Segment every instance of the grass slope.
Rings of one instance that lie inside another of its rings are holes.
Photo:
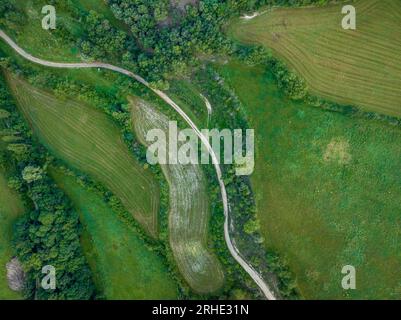
[[[6,0],[14,5],[20,12],[24,13],[27,18],[20,24],[13,23],[12,21],[3,21],[3,28],[21,47],[31,54],[40,58],[54,61],[69,62],[82,62],[84,59],[79,52],[79,45],[78,40],[85,31],[82,25],[83,21],[78,20],[70,10],[79,10],[88,12],[92,10],[104,16],[115,27],[126,30],[126,26],[114,17],[112,12],[104,0],[78,0],[60,1],[54,5],[56,9],[56,30],[44,30],[42,27],[42,19],[46,16],[40,12],[44,6],[51,4],[46,0]],[[67,41],[62,38],[62,33],[61,29],[67,29],[73,37]]]
[[[195,165],[165,165],[161,166],[169,184],[170,192],[169,235],[169,241],[176,261],[180,271],[190,286],[198,293],[212,293],[222,286],[224,277],[221,267],[217,259],[209,250],[207,246],[207,228],[209,216],[209,204],[205,178],[199,166]],[[133,99],[133,121],[136,134],[143,144],[148,144],[145,139],[147,132],[152,129],[162,129],[168,137],[168,118],[140,99]]]
[[[239,63],[232,62],[228,65],[219,67],[221,74],[234,89],[245,106],[256,137],[256,148],[255,171],[251,177],[257,203],[257,209],[268,248],[277,249],[282,256],[287,256],[291,269],[295,272],[302,295],[306,298],[388,298],[399,299],[401,292],[401,258],[400,254],[401,236],[400,174],[401,170],[401,130],[379,122],[347,117],[337,113],[328,112],[291,101],[280,93],[271,75],[261,67],[253,68],[243,66]],[[357,290],[345,291],[341,289],[341,267],[348,264],[355,266],[357,274]]]
[[[169,276],[167,268],[162,259],[154,252],[150,250],[134,231],[118,218],[115,212],[104,202],[100,196],[87,190],[76,182],[75,178],[67,175],[56,169],[51,169],[51,175],[72,201],[80,216],[80,220],[84,227],[82,239],[83,248],[95,277],[95,282],[98,288],[101,289],[107,299],[177,299],[177,288]]]
[[[16,218],[17,218],[23,213],[24,209],[20,197],[7,187],[7,182],[1,169],[0,172],[0,269],[1,267],[0,276],[0,299],[21,299],[21,295],[9,289],[6,277],[6,264],[12,259],[12,249],[11,245],[12,237],[12,226]]]
[[[230,32],[234,37],[246,43],[257,43],[273,49],[274,53],[283,59],[305,78],[313,94],[344,104],[348,104],[360,106],[367,110],[395,116],[401,116],[401,23],[401,0],[365,0],[354,3],[356,10],[357,30],[342,30],[341,21],[344,16],[341,12],[342,4],[338,4],[321,7],[291,8],[274,9],[251,20],[242,20],[234,24]]]
[[[96,180],[102,183],[120,199],[126,208],[145,228],[153,236],[157,235],[158,224],[157,219],[159,203],[159,191],[157,183],[151,173],[142,168],[132,155],[122,140],[119,130],[103,113],[87,105],[70,100],[60,100],[48,93],[37,89],[17,78],[9,76],[9,83],[18,102],[19,107],[31,125],[35,133],[46,147],[57,156],[76,168],[90,175]]]
[[[57,31],[45,30],[42,27],[42,19],[46,16],[40,12],[44,6],[50,3],[45,0],[8,0],[17,7],[20,11],[24,12],[27,18],[23,24],[18,24],[8,21],[4,21],[4,31],[8,33],[21,47],[31,54],[44,59],[67,62],[75,62],[81,60],[77,46],[70,47],[67,42],[62,39]],[[71,31],[76,38],[83,32],[78,23],[71,16],[71,14],[64,9],[64,5],[55,5],[56,11],[56,26],[65,28]]]
[[[208,128],[208,115],[207,108],[203,99],[201,95],[201,91],[195,84],[191,83],[190,79],[180,79],[174,81],[171,85],[168,94],[175,102],[177,102],[184,111],[195,123],[199,128]]]

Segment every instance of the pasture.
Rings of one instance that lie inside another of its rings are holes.
[[[150,249],[132,228],[119,219],[117,215],[103,200],[101,196],[82,187],[73,176],[69,176],[57,169],[51,168],[50,173],[55,181],[71,200],[80,217],[84,230],[81,240],[84,251],[93,273],[96,286],[104,295],[108,299],[177,299],[177,288],[168,271],[164,261],[158,254]]]
[[[322,7],[288,8],[274,8],[255,18],[250,20],[241,19],[233,23],[229,31],[232,36],[243,43],[252,44],[259,44],[272,49],[274,54],[281,58],[292,68],[305,79],[312,94],[343,104],[359,106],[368,111],[372,111],[392,116],[401,117],[401,111],[401,4],[401,0],[360,0],[353,3],[356,9],[356,30],[342,30],[341,21],[344,16],[341,12],[342,4],[334,4]]]
[[[291,270],[295,273],[302,296],[308,299],[333,299],[346,298],[369,299],[399,299],[401,291],[401,258],[400,254],[401,236],[400,174],[401,170],[401,129],[377,121],[350,117],[337,113],[326,111],[287,99],[276,85],[273,76],[262,67],[247,67],[236,61],[216,67],[225,80],[239,97],[250,120],[250,127],[255,129],[255,171],[251,177],[259,217],[267,249],[277,250],[280,255],[287,258]],[[344,291],[341,286],[341,268],[349,264],[356,268],[356,290]]]
[[[179,269],[184,278],[193,290],[199,293],[213,293],[223,285],[224,276],[221,265],[214,254],[208,249],[207,237],[208,225],[210,210],[204,174],[198,165],[160,165],[169,184],[170,200],[169,223],[169,242]],[[149,145],[145,139],[147,131],[156,128],[168,133],[168,118],[144,101],[137,98],[131,98],[132,114],[135,132],[138,138],[144,145]]]
[[[34,132],[39,139],[56,157],[61,159],[74,168],[84,172],[103,185],[119,198],[124,206],[145,229],[150,234],[156,238],[158,230],[159,190],[158,184],[151,172],[145,169],[139,164],[123,141],[118,127],[104,114],[93,107],[70,99],[58,99],[48,92],[42,91],[15,77],[9,75],[8,80],[13,93],[23,114],[30,124]]]
[[[13,256],[11,243],[12,239],[12,226],[15,221],[24,211],[23,205],[18,195],[7,186],[7,181],[1,168],[0,170],[0,300],[21,299],[21,295],[20,294],[9,289],[6,277],[6,264],[10,261]]]

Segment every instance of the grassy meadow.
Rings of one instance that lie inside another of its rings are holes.
[[[159,191],[157,182],[150,171],[144,169],[135,159],[123,141],[119,130],[106,115],[92,107],[69,99],[58,99],[51,94],[37,89],[25,82],[13,76],[8,76],[9,82],[20,109],[32,127],[39,140],[57,157],[63,160],[73,167],[91,176],[95,180],[100,182],[120,199],[125,207],[142,225],[151,235],[157,236],[158,227]]]
[[[6,264],[10,261],[13,256],[11,243],[12,239],[12,226],[16,219],[24,212],[24,208],[20,198],[16,193],[9,189],[7,185],[7,181],[2,170],[0,168],[0,270],[0,300],[21,299],[21,295],[20,294],[9,289],[6,277]]]
[[[62,190],[68,195],[79,214],[84,230],[81,240],[84,251],[93,273],[96,286],[104,295],[108,299],[177,299],[177,288],[169,273],[164,262],[156,253],[147,247],[143,240],[129,227],[122,221],[120,221],[117,215],[103,200],[101,196],[82,187],[73,176],[69,176],[52,167],[51,175]]]
[[[179,79],[171,83],[171,87],[167,93],[187,114],[195,123],[199,128],[208,128],[208,115],[207,108],[201,94],[202,93],[199,87],[192,83],[190,79]]]
[[[231,26],[229,33],[239,41],[250,44],[260,44],[272,49],[274,53],[285,61],[305,79],[311,92],[315,95],[344,104],[359,106],[368,111],[372,111],[393,116],[401,116],[401,23],[401,0],[359,0],[352,3],[356,9],[356,30],[342,30],[341,23],[344,16],[341,12],[343,4],[334,4],[322,7],[288,8],[274,8],[251,20],[238,20]]]
[[[46,30],[42,29],[42,20],[45,15],[41,13],[42,7],[50,3],[45,0],[8,0],[12,3],[22,12],[24,12],[26,18],[23,23],[17,25],[10,21],[4,21],[4,31],[10,35],[24,50],[37,57],[54,61],[75,62],[81,60],[77,46],[72,46],[66,41],[60,37],[58,31]],[[56,5],[56,26],[66,28],[74,35],[78,38],[82,31],[78,23],[72,18],[70,13],[65,10],[64,6]]]
[[[312,299],[362,298],[399,299],[401,292],[400,270],[401,266],[400,246],[401,242],[401,188],[401,129],[389,126],[385,123],[350,117],[322,110],[289,100],[279,91],[271,74],[262,67],[247,67],[235,61],[227,65],[218,67],[219,72],[239,97],[245,108],[250,120],[250,127],[255,129],[256,147],[255,171],[251,177],[257,204],[257,213],[260,220],[267,248],[276,250],[288,260],[291,270],[295,273],[302,297]],[[341,267],[348,264],[356,266],[357,290],[344,291],[341,286]]]

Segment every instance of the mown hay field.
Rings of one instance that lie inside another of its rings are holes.
[[[24,207],[18,195],[8,187],[6,179],[2,170],[0,170],[0,300],[11,299],[22,299],[20,294],[9,289],[6,277],[6,264],[13,258],[12,249],[12,234],[13,224],[18,217],[24,212]]]
[[[281,256],[287,258],[290,268],[294,272],[302,297],[312,299],[333,299],[344,298],[367,299],[399,299],[401,292],[401,201],[401,129],[378,121],[356,118],[323,110],[289,100],[278,88],[272,75],[262,67],[247,67],[236,61],[217,69],[239,97],[247,112],[251,128],[255,129],[255,170],[251,177],[252,185],[256,200],[258,214],[267,248],[277,250]],[[356,269],[356,290],[343,290],[341,286],[342,275],[341,270],[344,265],[353,265]]]
[[[150,171],[145,170],[135,159],[123,141],[119,130],[106,115],[92,107],[75,101],[71,99],[59,99],[47,92],[40,90],[13,76],[9,76],[8,80],[13,93],[23,114],[29,122],[34,132],[43,144],[57,157],[65,161],[73,167],[89,175],[95,180],[101,183],[121,200],[126,209],[134,216],[151,235],[157,236],[158,227],[159,193],[159,188],[156,180]]]
[[[208,225],[210,210],[210,206],[207,191],[207,184],[203,173],[199,165],[166,164],[161,166],[169,185],[170,199],[169,224],[169,242],[179,269],[184,278],[193,290],[199,293],[213,293],[223,285],[224,275],[220,264],[218,260],[208,247],[207,240]],[[166,133],[168,138],[169,119],[149,104],[137,98],[132,98],[132,113],[135,132],[139,140],[145,145],[150,145],[146,140],[146,133],[152,129],[159,129]]]
[[[93,273],[96,286],[107,299],[177,299],[177,287],[168,271],[168,268],[162,258],[158,256],[157,252],[151,250],[132,228],[118,218],[117,214],[104,202],[101,196],[80,185],[73,176],[69,176],[56,168],[52,168],[51,175],[58,185],[67,195],[71,200],[80,217],[84,230],[81,240],[83,249]]]
[[[275,8],[251,20],[242,19],[234,23],[229,31],[232,36],[242,42],[250,44],[260,44],[272,49],[275,54],[286,62],[304,78],[313,94],[339,103],[359,106],[366,110],[399,117],[401,112],[401,0],[364,0],[353,2],[356,9],[356,30],[344,30],[341,25],[344,16],[341,12],[343,4],[335,4],[322,7],[288,8]]]

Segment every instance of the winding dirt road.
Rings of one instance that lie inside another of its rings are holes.
[[[100,68],[118,72],[134,79],[141,83],[150,89],[174,109],[190,126],[195,132],[207,149],[212,159],[220,186],[222,198],[225,217],[224,230],[225,241],[230,252],[233,257],[250,276],[258,286],[268,300],[276,300],[274,293],[269,287],[258,272],[249,264],[243,259],[238,249],[232,242],[229,232],[229,224],[230,220],[229,213],[229,207],[226,189],[222,177],[222,172],[217,158],[208,140],[201,132],[194,123],[178,105],[167,95],[163,92],[150,86],[150,85],[146,80],[130,71],[110,64],[98,62],[88,63],[61,63],[48,61],[37,58],[28,53],[20,47],[5,33],[0,28],[0,37],[20,55],[26,59],[32,62],[43,66],[57,68],[81,69],[88,68]]]

